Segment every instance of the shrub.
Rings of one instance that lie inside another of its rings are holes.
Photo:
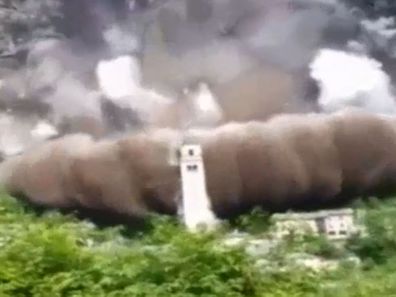
[[[323,238],[307,237],[300,241],[292,241],[269,254],[264,260],[264,267],[259,266],[256,259],[250,257],[240,248],[226,247],[220,244],[225,229],[215,233],[189,234],[173,217],[155,216],[148,220],[144,230],[135,230],[126,226],[106,227],[100,229],[88,221],[80,220],[71,215],[63,215],[51,210],[38,215],[26,206],[3,194],[0,201],[0,297],[43,296],[108,296],[112,297],[133,296],[175,296],[179,297],[208,296],[255,297],[308,296],[390,296],[396,292],[396,256],[393,216],[396,208],[394,202],[381,203],[368,209],[369,238],[353,239],[348,245],[348,250],[356,253],[373,264],[367,270],[345,265],[338,270],[317,272],[298,266],[283,267],[288,253],[299,250],[330,258],[337,258],[340,252]],[[265,213],[254,212],[238,220],[244,230],[259,230],[267,220]],[[261,269],[275,266],[280,269]],[[262,226],[256,229],[251,226]]]

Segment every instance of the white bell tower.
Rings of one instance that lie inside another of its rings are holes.
[[[194,145],[191,144],[182,146],[180,153],[180,164],[182,187],[183,218],[185,224],[190,231],[197,231],[201,228],[207,229],[213,229],[219,222],[211,208],[211,202],[207,192],[204,165],[202,157],[202,150],[200,145]]]

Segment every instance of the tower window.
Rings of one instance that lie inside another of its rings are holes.
[[[197,171],[198,170],[198,166],[196,165],[187,165],[187,170],[190,171]]]
[[[189,155],[190,156],[194,156],[194,150],[193,149],[189,149],[188,153]]]

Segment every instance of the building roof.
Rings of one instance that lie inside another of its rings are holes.
[[[329,217],[330,216],[349,215],[353,215],[354,213],[352,209],[348,208],[344,209],[326,210],[314,212],[291,213],[279,214],[275,214],[271,217],[277,221],[301,220],[311,220]]]

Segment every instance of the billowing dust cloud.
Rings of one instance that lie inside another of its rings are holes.
[[[48,207],[95,210],[135,219],[143,218],[152,213],[176,214],[180,202],[181,186],[179,168],[171,159],[184,140],[202,145],[207,189],[215,214],[225,219],[258,206],[271,211],[315,208],[342,204],[357,196],[366,196],[379,191],[396,189],[396,158],[394,152],[396,148],[396,117],[370,113],[352,109],[331,114],[279,115],[265,122],[230,123],[211,129],[194,129],[184,133],[176,129],[157,129],[136,133],[113,140],[96,141],[84,134],[69,135],[49,142],[22,155],[7,160],[0,165],[0,183],[6,190],[35,204]]]
[[[360,56],[369,56],[380,52],[380,39],[393,23],[376,22],[356,13],[354,6],[338,1],[298,0],[265,1],[253,0],[244,1],[232,0],[99,0],[47,0],[39,3],[29,0],[15,6],[9,0],[0,13],[9,16],[1,24],[7,38],[6,46],[0,49],[0,106],[1,110],[0,149],[5,156],[16,154],[46,139],[77,132],[88,133],[96,138],[117,137],[126,133],[154,127],[168,127],[182,129],[198,127],[212,127],[231,121],[265,120],[275,114],[285,112],[300,113],[338,109],[358,101],[370,102],[358,104],[377,113],[393,104],[393,94],[390,86],[391,80],[381,67],[372,63],[366,67],[376,67],[378,84],[372,86],[375,91],[361,89],[362,82],[356,78],[350,92],[340,93],[334,90],[333,74],[326,69],[332,58],[342,62],[342,56],[326,54],[326,48],[360,58],[356,52],[357,45],[364,49]],[[12,17],[12,9],[35,16],[24,23]],[[381,54],[368,59],[391,57],[390,52]],[[381,108],[376,108],[377,97],[384,97],[378,101]],[[385,39],[389,41],[393,35],[389,33]],[[351,69],[350,76],[356,76]]]
[[[340,202],[352,195],[366,194],[383,187],[393,187],[396,164],[394,153],[396,146],[394,83],[396,78],[396,24],[393,16],[382,16],[356,6],[353,1],[321,0],[116,0],[50,0],[42,2],[27,0],[14,7],[10,0],[0,8],[0,14],[10,17],[0,22],[0,31],[6,33],[0,44],[0,152],[6,159],[0,166],[0,181],[10,192],[24,196],[36,204],[61,208],[78,207],[109,211],[140,218],[151,212],[175,214],[180,196],[180,179],[178,168],[172,160],[181,144],[189,141],[202,144],[207,175],[207,187],[216,214],[226,217],[257,205],[276,210]],[[23,21],[12,17],[13,8],[34,16]],[[348,112],[350,106],[357,107],[366,112]]]

